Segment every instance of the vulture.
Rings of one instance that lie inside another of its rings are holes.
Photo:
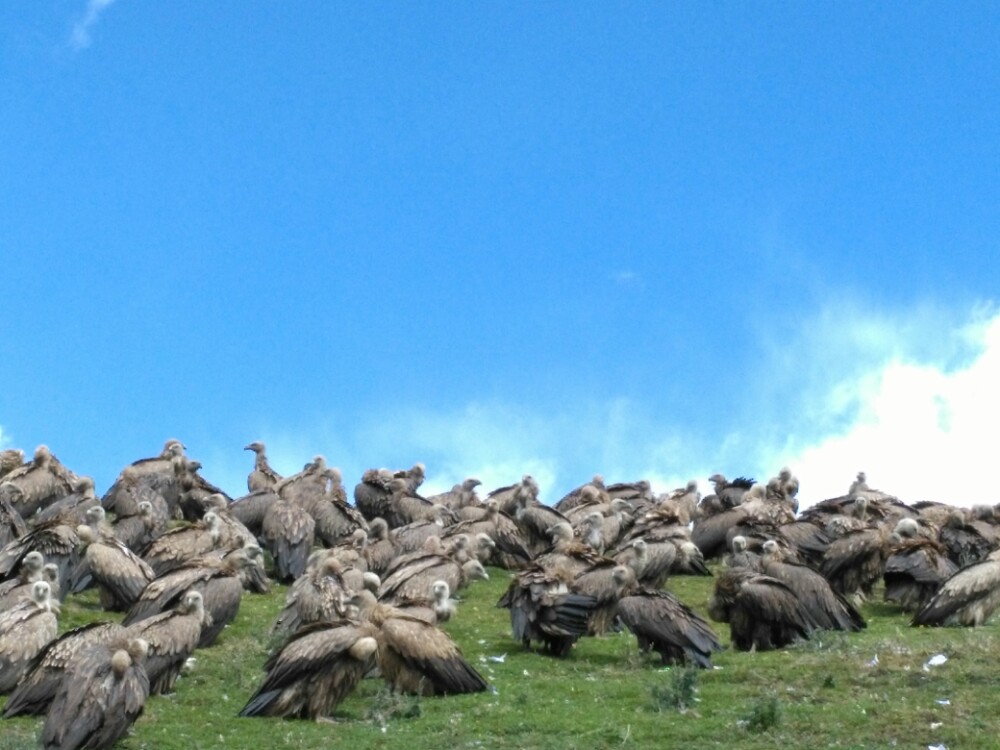
[[[188,591],[197,591],[201,593],[206,614],[202,625],[197,647],[204,648],[212,645],[225,626],[234,620],[239,610],[243,588],[239,571],[253,563],[246,551],[241,549],[228,554],[221,560],[209,557],[197,559],[150,582],[142,591],[126,614],[122,624],[128,626],[175,608]]]
[[[979,626],[985,624],[1000,605],[1000,550],[993,551],[983,560],[964,567],[942,582],[936,593],[915,615],[912,622],[913,626]]]
[[[674,511],[684,525],[697,518],[701,497],[696,480],[690,480],[685,487],[676,489],[661,499],[659,505]]]
[[[165,515],[156,513],[152,502],[148,500],[143,500],[138,503],[136,515],[118,516],[112,527],[112,532],[116,538],[132,551],[138,552],[146,548],[167,530],[167,519]]]
[[[396,608],[379,603],[369,591],[362,591],[353,598],[352,603],[358,605],[362,618],[377,627],[378,661],[382,676],[394,691],[427,696],[449,695],[486,691],[490,685],[464,658],[458,648],[447,633],[422,620],[408,616]]]
[[[331,547],[341,543],[359,529],[368,530],[368,524],[362,514],[347,503],[346,494],[343,489],[340,470],[331,467],[326,473],[330,481],[330,488],[325,491],[321,488],[311,492],[304,493],[297,501],[315,520],[315,536],[326,546]]]
[[[20,467],[24,464],[24,451],[20,449],[4,449],[0,451],[0,480],[12,471]]]
[[[578,639],[587,633],[591,615],[598,605],[594,597],[570,591],[568,584],[569,577],[559,571],[546,569],[537,565],[532,565],[519,572],[514,576],[508,589],[498,602],[496,607],[509,609],[513,636],[526,649],[530,649],[533,642],[541,642],[544,653],[564,658]]]
[[[450,597],[450,588],[447,582],[443,580],[437,580],[432,583],[427,596],[414,599],[408,599],[395,602],[393,605],[408,616],[423,620],[431,624],[436,624],[446,622],[451,619],[456,610],[457,602]]]
[[[82,650],[67,668],[67,673],[52,702],[42,730],[41,743],[44,750],[97,750],[110,747],[126,734],[143,710],[150,691],[149,679],[144,665],[149,645],[141,639],[131,639],[125,648],[112,649],[103,645],[91,645]]]
[[[10,543],[23,536],[28,532],[27,526],[19,511],[16,510],[10,498],[20,493],[17,487],[11,484],[0,484],[0,550]]]
[[[77,478],[73,486],[73,492],[50,504],[32,517],[32,523],[36,523],[55,520],[72,525],[86,523],[85,514],[88,509],[100,505],[96,497],[94,481],[91,477],[84,476]]]
[[[82,649],[95,644],[106,644],[122,640],[125,630],[121,625],[111,622],[96,622],[68,631],[49,643],[36,657],[28,671],[10,695],[4,709],[4,718],[22,715],[41,715],[46,713],[73,660]]]
[[[880,527],[855,531],[833,541],[829,546],[822,560],[820,571],[834,589],[843,595],[861,600],[871,596],[876,585],[883,578],[885,562],[890,550],[891,529],[885,525]]]
[[[516,508],[513,516],[521,532],[525,547],[533,554],[540,554],[548,545],[551,537],[549,530],[557,524],[564,523],[571,525],[566,517],[560,512],[545,505],[540,504],[537,499],[536,486],[522,485],[515,490]]]
[[[494,499],[489,499],[484,506],[484,513],[480,519],[463,521],[448,528],[444,534],[444,538],[457,534],[486,534],[493,541],[495,546],[489,561],[507,569],[523,567],[530,561],[531,555],[523,542],[517,525],[511,517],[500,510],[499,503]]]
[[[262,525],[262,538],[275,562],[275,576],[279,581],[286,582],[292,581],[302,575],[313,546],[315,535],[315,522],[310,514],[300,506],[279,496],[278,500],[271,505],[265,514]]]
[[[201,521],[173,529],[155,540],[143,551],[142,556],[158,577],[183,565],[190,560],[213,551],[220,545],[222,532],[222,521],[215,512],[208,511]]]
[[[164,694],[171,691],[185,662],[199,642],[205,617],[203,597],[199,591],[189,591],[183,597],[180,603],[175,609],[141,620],[128,627],[128,637],[144,639],[149,645],[146,667],[149,678],[151,694]]]
[[[709,615],[713,620],[729,624],[732,643],[739,651],[779,649],[808,636],[820,627],[808,609],[786,584],[770,576],[745,569],[734,568],[726,571],[716,578],[715,587],[708,606]]]
[[[885,601],[895,603],[904,611],[915,612],[923,607],[936,592],[943,581],[957,572],[958,566],[948,558],[946,548],[934,539],[918,536],[918,525],[915,520],[907,518],[897,522],[894,534],[900,536],[900,542],[892,548],[886,562],[883,576]]]
[[[457,591],[467,586],[474,580],[488,580],[489,576],[482,564],[474,559],[461,563],[452,558],[434,551],[422,551],[399,557],[387,571],[379,590],[379,599],[385,601],[419,598],[425,596],[432,583],[438,579],[447,582],[451,591]]]
[[[12,485],[16,490],[9,498],[12,505],[25,520],[40,510],[72,493],[78,481],[77,477],[56,458],[45,445],[40,445],[36,448],[32,461],[11,471],[3,477],[3,485]]]
[[[363,473],[361,482],[356,485],[354,491],[355,506],[358,510],[369,522],[378,517],[386,518],[389,512],[389,500],[392,493],[388,486],[393,477],[392,472],[385,469],[368,469]]]
[[[270,633],[293,633],[303,626],[323,621],[333,621],[345,618],[347,603],[354,593],[345,582],[343,566],[336,557],[327,557],[309,566],[304,574],[297,579],[289,588],[284,606],[272,625]]]
[[[451,490],[426,498],[432,503],[444,506],[454,511],[458,511],[465,507],[478,505],[479,501],[474,489],[482,483],[477,479],[471,477],[466,479],[460,484],[455,484]]]
[[[168,516],[172,516],[179,503],[181,488],[181,478],[187,472],[187,463],[184,452],[185,446],[174,438],[165,442],[163,449],[158,456],[138,460],[124,468],[115,482],[102,498],[101,503],[105,509],[118,515],[132,515],[136,513],[138,501],[156,496],[166,505]]]
[[[38,524],[26,534],[6,545],[0,552],[0,577],[7,577],[19,566],[26,555],[33,551],[39,551],[47,561],[56,564],[59,570],[60,591],[66,592],[70,575],[79,558],[78,547],[79,541],[76,528],[56,521]]]
[[[754,484],[754,479],[741,476],[729,481],[722,473],[715,473],[708,479],[713,484],[714,494],[704,498],[699,506],[701,516],[710,515],[720,511],[736,507],[742,503],[746,494]]]
[[[636,576],[632,568],[626,565],[617,565],[612,561],[608,561],[578,574],[569,584],[570,589],[576,593],[592,598],[594,602],[594,607],[590,615],[588,626],[588,635],[601,635],[610,631],[614,622],[619,601],[623,595],[635,586]]]
[[[529,475],[524,475],[519,483],[495,489],[487,495],[486,500],[495,499],[501,510],[509,515],[514,515],[519,503],[518,496],[520,492],[526,492],[537,499],[540,489],[535,479]]]
[[[763,544],[763,554],[760,561],[760,571],[786,584],[808,610],[819,627],[828,630],[858,631],[865,628],[866,624],[860,613],[840,594],[833,590],[829,583],[822,575],[805,565],[785,561],[779,544],[774,540],[769,540]]]
[[[42,579],[42,570],[45,564],[44,554],[36,550],[27,553],[22,559],[16,576],[11,574],[5,579],[0,581],[0,601],[6,602],[9,595],[16,589],[20,589]],[[8,609],[9,605],[0,607],[0,611]]]
[[[550,537],[553,541],[552,546],[546,551],[534,557],[533,564],[545,568],[558,569],[566,572],[569,576],[574,576],[595,565],[608,560],[587,544],[579,543],[574,540],[572,530],[568,522],[562,521],[555,524],[547,530]]]
[[[32,586],[31,597],[0,614],[0,694],[9,693],[29,668],[33,660],[42,649],[57,636],[58,625],[57,616],[58,604],[51,599],[51,588],[46,581],[37,581]]]
[[[446,506],[436,505],[417,494],[410,480],[404,477],[394,477],[389,483],[390,495],[385,519],[391,528],[397,528],[418,521],[426,520],[433,521],[439,520],[446,525],[457,520],[457,516]]]
[[[109,534],[98,537],[93,527],[81,524],[77,530],[78,537],[85,550],[84,556],[71,575],[71,591],[75,593],[84,590],[92,578],[99,588],[102,608],[112,611],[125,611],[137,600],[145,587],[156,577],[150,565],[113,536]],[[103,508],[95,508],[103,513]]]
[[[248,492],[253,493],[264,490],[274,490],[282,478],[270,465],[266,455],[264,442],[256,441],[245,446],[244,450],[249,450],[255,453],[254,467],[248,476],[247,480]]]
[[[397,554],[394,544],[391,539],[388,525],[382,517],[375,517],[369,521],[369,528],[365,545],[361,550],[369,571],[382,575],[389,568]]]
[[[689,664],[702,668],[712,668],[711,655],[722,650],[722,645],[708,622],[668,592],[640,589],[621,598],[618,603],[617,614],[622,623],[636,636],[640,652],[656,651],[664,664]]]
[[[727,568],[743,568],[759,572],[761,567],[761,555],[756,551],[749,549],[748,540],[742,535],[734,535],[731,540],[730,545],[731,551],[724,561]]]
[[[321,720],[329,717],[374,666],[378,643],[374,626],[341,620],[314,623],[299,629],[265,664],[266,675],[261,685],[240,712],[241,717],[264,716]]]
[[[271,489],[265,489],[252,492],[244,497],[238,498],[229,505],[229,511],[231,515],[248,529],[256,538],[261,535],[264,516],[270,507],[279,499],[277,494]]]
[[[596,502],[611,501],[602,475],[598,474],[593,477],[591,481],[572,490],[555,503],[553,507],[561,513],[567,514],[579,506]]]

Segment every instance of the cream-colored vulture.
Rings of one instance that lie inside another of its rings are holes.
[[[42,569],[45,564],[44,554],[34,550],[24,555],[16,574],[9,574],[7,578],[0,581],[0,600],[8,595],[15,589],[29,585],[42,578]],[[0,611],[4,611],[8,606],[1,606]]]
[[[369,522],[378,517],[385,518],[389,511],[389,500],[392,493],[389,488],[389,484],[393,478],[392,472],[386,469],[376,469],[372,468],[365,471],[360,482],[354,488],[355,507]]]
[[[279,500],[271,505],[264,517],[262,527],[262,538],[274,561],[275,567],[274,575],[281,582],[295,581],[304,571],[315,540],[315,522],[310,514],[297,504],[279,496]]]
[[[52,599],[50,585],[44,581],[37,581],[32,586],[31,598],[18,603],[12,608],[0,613],[0,694],[9,693],[28,669],[39,652],[56,637],[58,629],[58,603]]]
[[[382,576],[397,555],[388,525],[383,518],[375,517],[369,521],[369,528],[366,540],[361,552],[366,561],[368,570]]]
[[[589,545],[575,540],[572,529],[567,521],[559,521],[547,530],[552,542],[551,546],[533,559],[533,564],[552,570],[560,570],[572,577],[597,564],[608,562],[610,558],[606,558]]]
[[[940,528],[938,539],[947,550],[949,559],[961,568],[983,559],[997,546],[992,538],[986,535],[976,526],[968,523],[965,513],[960,509],[952,507],[946,523]]]
[[[705,559],[711,559],[724,554],[727,548],[727,536],[731,529],[738,527],[750,517],[750,510],[742,504],[718,513],[700,517],[695,521],[691,530],[691,540],[699,549]]]
[[[461,563],[452,558],[442,554],[443,550],[433,551],[433,544],[432,550],[416,552],[401,556],[386,572],[378,593],[379,599],[387,602],[424,597],[434,581],[441,580],[447,582],[451,591],[457,591],[468,586],[473,580],[488,580],[489,576],[484,567],[479,561],[474,559]]]
[[[91,526],[82,525],[77,528],[77,536],[85,550],[83,558],[72,573],[70,592],[77,593],[85,589],[93,579],[99,589],[102,608],[111,611],[125,611],[134,604],[144,589],[156,576],[150,565],[110,534],[99,536]]]
[[[659,505],[675,511],[681,521],[685,525],[696,518],[698,514],[698,507],[701,500],[701,494],[696,480],[690,480],[684,488],[675,489],[665,497],[660,498]]]
[[[156,575],[160,576],[182,566],[188,561],[216,550],[221,546],[222,534],[222,521],[215,512],[208,511],[201,521],[174,529],[157,538],[142,552],[142,557],[151,567]]]
[[[145,668],[148,644],[140,639],[131,639],[124,648],[110,648],[104,645],[91,645],[82,650],[73,661],[53,700],[42,729],[41,740],[43,750],[82,750],[88,748],[110,748],[125,735],[143,710],[150,691],[149,678]]]
[[[362,619],[377,627],[378,661],[383,679],[396,691],[426,696],[484,692],[489,686],[485,680],[463,657],[460,651],[448,634],[423,620],[411,617],[393,607],[378,602],[370,592],[363,591],[356,595],[354,602],[359,608]]]
[[[536,481],[531,475],[524,475],[519,483],[498,488],[487,494],[486,500],[495,499],[501,511],[513,517],[519,504],[518,496],[521,492],[525,492],[537,500],[540,490]]]
[[[243,589],[240,571],[245,567],[253,564],[245,550],[240,549],[232,552],[220,560],[211,557],[199,558],[149,583],[128,611],[121,624],[128,626],[175,608],[189,591],[201,592],[205,614],[197,647],[204,648],[212,645],[225,627],[234,620],[239,611]]]
[[[711,576],[712,572],[706,567],[704,556],[698,546],[691,541],[685,540],[674,540],[678,552],[670,572],[676,575],[688,575]]]
[[[754,571],[760,572],[761,555],[758,551],[750,550],[747,538],[741,535],[734,535],[730,543],[731,552],[725,557],[724,562],[727,568],[745,568]]]
[[[943,581],[955,573],[959,568],[948,556],[947,549],[937,541],[937,529],[932,526],[921,527],[922,519],[904,518],[897,523],[890,540],[892,545],[889,556],[886,561],[883,579],[885,586],[883,597],[885,601],[898,605],[903,611],[915,612],[927,603]]]
[[[1000,605],[1000,550],[994,550],[983,560],[964,567],[943,582],[930,600],[915,615],[912,622],[913,626],[980,626],[987,622]]]
[[[716,578],[715,588],[708,605],[708,612],[713,621],[729,623],[731,640],[736,649],[744,651],[755,650],[761,651],[780,648],[807,637],[819,627],[809,610],[786,584],[770,576],[744,569],[735,568],[725,571]]]
[[[392,602],[392,606],[409,616],[435,625],[450,620],[457,608],[457,602],[450,597],[450,588],[445,580],[437,580],[432,583],[429,590],[425,596],[409,599],[399,599]]]
[[[858,631],[865,628],[866,624],[861,614],[840,594],[836,592],[822,575],[805,565],[785,561],[780,547],[775,540],[764,542],[760,565],[761,572],[779,580],[789,586],[798,598],[808,609],[813,618],[820,628],[827,630]]]
[[[722,473],[717,473],[708,478],[713,485],[714,494],[705,497],[699,505],[699,515],[706,516],[741,505],[746,494],[754,484],[754,479],[741,476],[729,481]]]
[[[722,650],[722,645],[708,622],[669,592],[641,589],[624,596],[618,602],[617,617],[636,636],[640,652],[656,651],[664,664],[689,664],[702,668],[712,668],[711,655]]]
[[[537,565],[531,565],[516,574],[496,607],[510,609],[511,628],[514,639],[520,642],[527,651],[534,642],[540,642],[544,653],[558,657],[566,657],[579,638],[586,635],[591,614],[597,608],[597,601],[594,597],[573,592],[568,588],[572,577],[557,569],[547,569]]]
[[[572,526],[564,515],[558,511],[540,503],[530,489],[522,485],[515,493],[517,504],[513,517],[520,531],[525,546],[533,555],[537,555],[547,549],[552,538],[550,530],[558,524],[565,523],[571,530]]]
[[[430,537],[443,537],[445,533],[445,523],[442,515],[446,509],[442,506],[435,506],[433,517],[416,521],[392,528],[389,534],[398,554],[404,554],[414,552],[422,548]]]
[[[316,525],[315,532],[317,540],[327,547],[336,546],[360,529],[367,532],[368,523],[360,512],[348,504],[342,484],[341,471],[336,468],[327,468],[326,473],[329,484],[328,489],[302,493],[296,500],[313,518]]]
[[[262,441],[255,441],[246,446],[244,450],[254,451],[255,457],[254,466],[247,479],[248,492],[253,493],[263,490],[273,490],[283,478],[271,467],[267,459],[265,446]]]
[[[315,623],[299,629],[265,664],[266,675],[261,685],[240,712],[241,717],[275,717],[319,720],[328,719],[340,704],[357,686],[366,674],[375,666],[378,647],[375,628],[367,623],[358,624],[344,620],[335,620]]]
[[[435,505],[417,494],[410,481],[404,477],[395,477],[389,484],[391,495],[389,499],[386,520],[391,528],[398,528],[417,521],[435,521],[440,520],[445,526],[458,520],[454,513],[446,507],[441,505]]]
[[[4,719],[21,715],[41,715],[46,713],[75,656],[84,648],[96,644],[109,644],[124,641],[125,630],[121,625],[111,622],[95,622],[68,631],[46,645],[33,662],[31,667],[11,693],[4,708]]]
[[[601,504],[610,502],[610,498],[602,475],[596,474],[589,482],[571,490],[553,505],[556,510],[568,516],[570,511],[574,510],[577,506],[595,503]]]
[[[255,541],[256,535],[231,512],[231,502],[224,494],[214,493],[204,497],[201,501],[202,510],[200,516],[208,512],[213,512],[218,516],[220,528],[220,534],[219,547],[226,549],[237,549]]]
[[[171,692],[183,666],[198,644],[206,614],[202,594],[196,590],[185,593],[179,605],[174,609],[137,622],[127,628],[127,637],[144,639],[150,646],[146,666],[149,677],[151,694],[163,694]]]
[[[33,551],[41,552],[46,561],[56,564],[59,571],[60,592],[64,595],[68,590],[67,585],[72,571],[81,557],[78,551],[79,540],[76,532],[76,528],[56,521],[39,524],[22,536],[6,545],[0,552],[0,578],[7,577],[19,566],[26,555]]]
[[[13,506],[25,520],[32,517],[40,510],[72,493],[79,478],[58,460],[45,445],[40,445],[36,448],[32,461],[11,471],[3,477],[3,485],[14,485],[20,491],[11,495],[10,499]]]

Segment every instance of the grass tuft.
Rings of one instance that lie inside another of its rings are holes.
[[[777,727],[781,720],[781,709],[777,696],[770,695],[756,701],[753,705],[750,712],[744,719],[746,729],[754,734],[765,732]]]
[[[411,719],[420,717],[422,712],[419,697],[406,695],[384,688],[373,695],[370,700],[370,704],[364,714],[366,720],[380,727],[386,727],[391,720],[404,719]]]
[[[652,705],[653,710],[660,713],[669,710],[676,710],[683,713],[694,705],[697,700],[696,694],[699,671],[694,667],[672,668],[667,685],[654,684],[651,689]]]

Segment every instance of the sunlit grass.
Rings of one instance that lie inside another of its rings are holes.
[[[152,698],[123,747],[188,750],[230,747],[307,748],[330,746],[422,749],[496,747],[529,748],[709,747],[772,748],[922,748],[940,743],[952,748],[993,748],[1000,733],[1000,713],[994,709],[1000,681],[993,659],[1000,646],[996,625],[975,629],[912,629],[904,616],[879,603],[864,607],[870,628],[857,634],[829,633],[783,652],[741,653],[728,649],[714,658],[716,669],[699,672],[687,685],[678,668],[663,669],[658,660],[638,653],[633,637],[626,633],[582,640],[564,661],[524,651],[511,639],[507,612],[494,607],[508,580],[506,572],[493,569],[490,580],[466,590],[456,618],[447,627],[467,657],[492,683],[496,692],[441,698],[399,698],[388,694],[380,680],[368,680],[338,709],[335,725],[272,719],[239,719],[236,715],[259,684],[271,641],[266,631],[283,603],[286,588],[278,586],[269,596],[244,595],[240,614],[212,648],[197,652],[195,669],[179,680],[175,695]],[[40,719],[18,719],[1,723],[0,750],[35,747]],[[713,583],[708,578],[675,578],[667,587],[702,613]],[[61,619],[64,628],[107,617],[92,594],[66,604]],[[924,668],[930,657],[943,652],[949,659],[942,666]],[[724,642],[729,642],[727,626],[715,624]],[[685,710],[670,705],[677,698]]]

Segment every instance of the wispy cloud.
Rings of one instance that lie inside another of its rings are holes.
[[[91,34],[92,29],[106,9],[116,1],[114,0],[88,0],[87,6],[82,17],[73,26],[70,39],[70,45],[78,51],[89,47],[92,41]]]

